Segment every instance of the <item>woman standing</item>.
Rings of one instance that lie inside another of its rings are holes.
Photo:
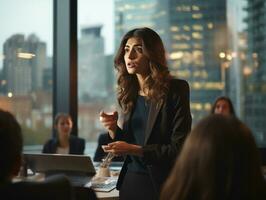
[[[167,67],[165,50],[160,36],[154,31],[148,28],[137,28],[126,33],[122,40],[115,58],[115,67],[118,73],[118,102],[122,109],[124,122],[121,129],[117,124],[118,114],[115,110],[113,113],[100,112],[100,120],[108,131],[111,138],[116,141],[103,146],[104,151],[113,153],[116,155],[127,155],[118,180],[117,187],[120,191],[120,200],[140,199],[158,199],[161,186],[168,175],[173,164],[191,127],[191,118],[189,102],[189,86],[187,82],[183,80],[174,79],[169,75],[169,71]]]

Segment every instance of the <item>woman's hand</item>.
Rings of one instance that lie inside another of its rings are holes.
[[[138,145],[130,144],[126,142],[122,141],[118,141],[110,143],[107,145],[102,145],[102,147],[105,152],[109,152],[113,153],[117,156],[129,155],[133,155],[142,156],[143,154],[142,147]]]
[[[118,113],[119,112],[115,111],[111,113],[106,113],[103,111],[101,111],[100,114],[100,120],[104,127],[108,130],[110,137],[114,139],[115,135],[115,132],[117,128]]]

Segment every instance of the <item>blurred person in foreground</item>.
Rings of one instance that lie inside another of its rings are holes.
[[[266,184],[262,173],[258,150],[251,132],[249,128],[233,116],[211,115],[199,122],[194,128],[187,138],[181,152],[169,177],[164,185],[161,195],[161,200],[241,200],[266,200]]]
[[[50,177],[43,181],[22,181],[18,180],[14,182],[15,179],[18,175],[21,169],[23,141],[21,128],[19,124],[15,118],[12,114],[6,111],[0,109],[0,195],[1,199],[14,200],[20,199],[35,200],[35,199],[42,200],[73,200],[73,189],[68,179],[64,176],[58,175]]]

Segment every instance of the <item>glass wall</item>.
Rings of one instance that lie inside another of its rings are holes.
[[[169,67],[172,75],[188,81],[190,85],[191,109],[193,117],[193,125],[210,113],[211,107],[218,96],[225,95],[232,99],[237,116],[249,126],[253,132],[259,147],[266,148],[266,118],[262,116],[266,111],[266,86],[266,67],[265,53],[266,45],[265,18],[266,4],[263,0],[254,2],[250,0],[245,1],[239,0],[188,1],[184,0],[169,1],[151,0],[113,0],[105,1],[79,0],[78,17],[78,29],[79,33],[78,44],[78,59],[79,125],[80,135],[89,141],[95,143],[87,147],[92,152],[99,133],[104,131],[99,123],[98,116],[99,111],[116,103],[114,86],[115,80],[113,69],[113,56],[121,38],[127,31],[135,27],[146,26],[155,29],[161,36],[166,47]]]
[[[87,153],[93,156],[96,146],[98,136],[105,131],[100,122],[99,121],[99,114],[101,110],[108,112],[116,110],[114,79],[113,57],[114,49],[114,4],[113,0],[101,0],[97,1],[91,0],[79,0],[78,3],[78,120],[79,136],[85,138],[87,141]]]
[[[246,123],[252,130],[259,147],[266,148],[266,119],[264,115],[266,111],[266,61],[265,57],[266,41],[266,28],[265,19],[266,3],[262,0],[255,1],[249,0],[215,0],[207,2],[203,0],[194,1],[180,0],[173,1],[147,0],[78,0],[78,36],[77,40],[78,62],[78,134],[87,140],[86,153],[93,155],[99,134],[105,131],[99,122],[99,113],[102,109],[107,112],[116,110],[115,75],[113,64],[113,58],[121,37],[129,30],[135,27],[146,26],[155,29],[163,39],[167,51],[168,63],[171,74],[176,77],[187,80],[190,84],[191,108],[194,124],[203,117],[209,114],[214,100],[221,95],[229,96],[232,100],[238,117]],[[11,111],[17,117],[23,128],[26,148],[34,148],[40,152],[41,146],[51,133],[52,127],[52,108],[53,70],[52,66],[53,48],[53,5],[54,1],[50,0],[0,0],[0,17],[1,21],[0,44],[0,108]]]
[[[0,0],[0,17],[1,21],[0,44],[0,108],[12,112],[17,118],[23,129],[25,150],[29,150],[40,151],[43,143],[50,137],[52,125],[52,87],[53,82],[52,75],[53,39],[53,0],[29,0],[25,1],[21,0]]]

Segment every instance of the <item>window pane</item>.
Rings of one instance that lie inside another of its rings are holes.
[[[114,42],[114,26],[113,28],[114,20],[113,15],[114,13],[112,0],[107,1],[103,0],[96,1],[92,0],[78,0],[78,30],[79,34],[78,39],[78,115],[78,120],[79,136],[87,140],[86,152],[92,156],[96,148],[97,139],[100,133],[105,131],[100,122],[99,121],[99,113],[102,109],[107,112],[115,110],[115,103],[114,76],[113,60]]]
[[[2,19],[0,37],[0,82],[0,108],[12,112],[17,118],[23,129],[25,150],[40,151],[44,142],[50,137],[52,125],[52,64],[53,14],[53,0],[29,0],[25,1],[21,0],[0,0],[0,19]]]
[[[110,102],[116,102],[109,100],[110,95],[113,90],[104,87],[104,83],[111,79],[111,73],[107,71],[114,67],[110,60],[103,64],[104,56],[109,55],[111,60],[123,35],[132,28],[145,26],[155,29],[163,39],[167,52],[169,69],[173,76],[187,80],[190,85],[191,110],[193,117],[193,125],[210,113],[211,107],[217,97],[223,95],[229,96],[232,100],[237,116],[251,128],[259,147],[266,147],[266,119],[263,115],[266,111],[266,51],[266,31],[265,18],[266,4],[264,0],[254,1],[250,0],[246,1],[239,0],[185,1],[132,0],[112,0],[106,11],[101,5],[108,1],[101,2],[99,7],[94,1],[83,1],[79,0],[79,29],[80,33],[79,42],[79,88],[80,126],[83,136],[92,142],[103,128],[99,125],[97,112]],[[107,27],[114,24],[114,32]],[[109,44],[114,47],[112,51],[108,51]]]

